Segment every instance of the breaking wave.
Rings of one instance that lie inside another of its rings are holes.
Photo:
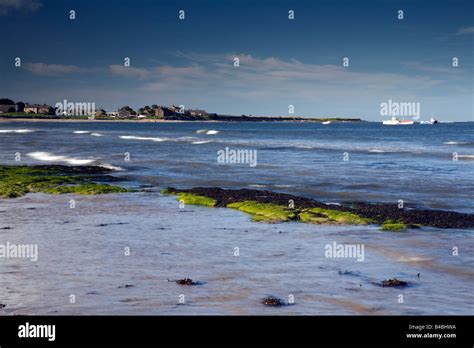
[[[205,140],[201,141],[193,141],[192,144],[204,144],[214,142],[211,140]]]
[[[443,144],[448,145],[474,145],[474,143],[472,142],[464,142],[460,141],[462,142],[452,141],[446,141],[448,142],[444,142]]]
[[[25,129],[14,130],[10,130],[6,129],[8,130],[0,130],[0,133],[15,133],[19,134],[30,133],[34,132],[33,130]]]
[[[219,131],[215,130],[208,130],[202,129],[204,130],[197,130],[196,133],[199,134],[214,135],[219,133]]]
[[[79,166],[84,165],[88,165],[93,164],[105,168],[118,171],[123,170],[123,168],[100,162],[96,159],[83,159],[66,156],[60,155],[56,155],[46,152],[32,152],[27,154],[29,157],[39,161],[55,162],[59,162],[66,163],[70,165],[77,165]]]
[[[66,156],[56,155],[51,154],[47,152],[33,152],[26,154],[30,157],[36,160],[43,161],[60,162],[64,162],[73,165],[84,165],[93,163],[96,161],[93,159],[80,159]]]
[[[166,138],[154,137],[149,137],[131,136],[119,136],[119,138],[129,140],[136,140],[149,141],[158,142],[162,142],[170,140],[171,139]]]

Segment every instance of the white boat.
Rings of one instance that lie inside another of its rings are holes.
[[[321,123],[324,125],[331,124],[331,121],[325,121]]]
[[[400,120],[394,116],[389,120],[387,120],[383,121],[383,125],[413,125],[415,121],[411,120]]]
[[[426,124],[431,125],[439,123],[437,120],[432,117],[431,117],[429,121],[420,121],[420,124]]]

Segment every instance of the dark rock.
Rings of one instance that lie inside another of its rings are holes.
[[[409,284],[407,282],[399,280],[396,278],[392,278],[394,279],[383,280],[379,285],[383,287],[405,287]]]
[[[124,225],[129,223],[119,222],[117,223],[102,223],[95,226],[96,227],[105,227],[111,225]]]
[[[199,283],[192,280],[193,279],[187,278],[182,278],[184,279],[172,280],[167,280],[169,281],[173,281],[178,284],[181,285],[185,285],[190,286],[195,285],[199,285]]]
[[[262,299],[262,304],[266,305],[267,306],[271,306],[276,307],[285,306],[286,304],[284,301],[276,297],[270,296],[269,296]]]
[[[131,288],[135,286],[130,284],[126,284],[124,285],[118,286],[118,288]]]
[[[338,273],[340,275],[345,275],[356,276],[360,276],[360,272],[354,271],[356,272],[352,271],[346,270],[343,271],[339,270]]]
[[[34,168],[41,170],[49,170],[66,174],[101,174],[110,173],[114,171],[108,168],[97,166],[76,166],[54,165],[35,165]]]

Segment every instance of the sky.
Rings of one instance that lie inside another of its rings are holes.
[[[95,102],[97,107],[112,111],[127,104],[136,109],[145,105],[183,105],[187,108],[198,108],[221,114],[287,116],[290,104],[294,106],[294,115],[306,117],[356,117],[377,121],[388,118],[381,114],[380,104],[388,101],[420,103],[421,119],[429,119],[432,115],[442,121],[474,121],[474,2],[470,0],[411,0],[407,1],[387,0],[354,1],[348,0],[154,0],[112,0],[106,1],[80,0],[0,0],[0,97],[31,103],[46,103],[52,105],[65,99],[71,102]],[[185,20],[178,19],[180,9],[185,11]],[[290,10],[294,10],[294,20],[287,18]],[[349,66],[343,66],[343,57],[349,58]],[[457,57],[459,65],[453,68],[453,57]],[[15,58],[21,58],[21,66],[15,66]],[[123,66],[127,56],[130,60],[130,67]],[[75,19],[70,18],[70,10],[75,10]],[[399,19],[399,10],[403,10],[403,19]],[[234,66],[235,58],[239,58],[239,66]]]

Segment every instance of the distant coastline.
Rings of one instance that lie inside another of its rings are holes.
[[[67,117],[51,115],[24,115],[0,114],[0,122],[106,122],[118,122],[141,123],[166,123],[189,122],[195,122],[218,123],[226,122],[230,123],[235,122],[310,122],[314,123],[333,122],[367,122],[359,118],[314,118],[292,117],[253,116],[236,116],[218,115],[212,118],[191,117],[183,116],[177,116],[162,118],[156,118],[152,117],[142,118],[133,117],[127,118],[89,118],[82,116],[73,116]]]
[[[307,118],[296,116],[258,116],[246,115],[236,116],[213,113],[200,109],[185,109],[184,105],[161,106],[156,104],[142,106],[136,111],[129,106],[120,107],[117,111],[107,111],[101,108],[97,109],[94,102],[76,103],[70,102],[65,99],[61,102],[56,103],[54,107],[46,104],[32,104],[21,102],[15,103],[12,99],[6,98],[0,98],[0,119],[24,121],[29,120],[68,121],[72,122],[81,121],[122,121],[145,122],[187,121],[190,122],[198,121],[205,122],[318,122],[322,123],[343,122],[362,122],[360,118],[331,117],[319,118]]]

